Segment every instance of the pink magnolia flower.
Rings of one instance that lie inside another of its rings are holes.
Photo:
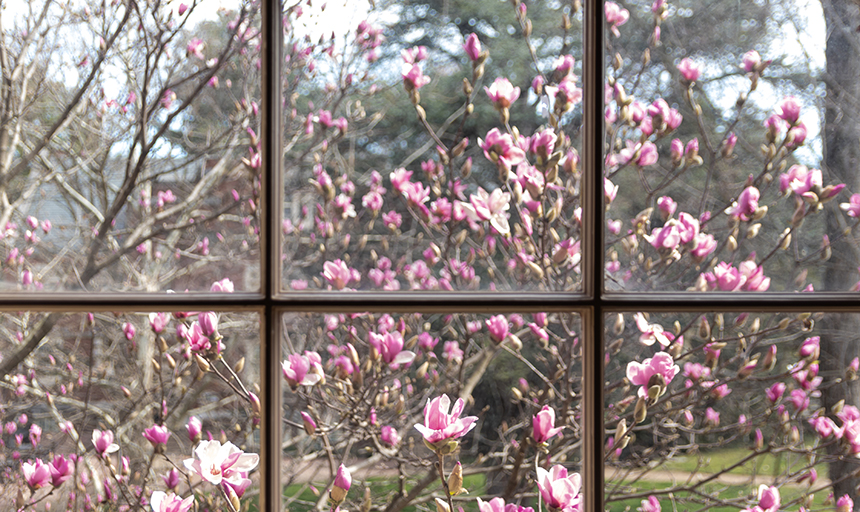
[[[352,279],[353,275],[351,270],[343,260],[338,259],[334,261],[328,261],[323,264],[323,276],[332,287],[337,290],[343,290]]]
[[[836,505],[836,512],[850,512],[854,510],[854,504],[852,498],[847,494],[842,496],[837,500]]]
[[[48,463],[48,468],[50,472],[52,486],[57,487],[70,478],[71,478],[74,473],[74,466],[71,460],[67,460],[61,455],[56,455],[52,461]]]
[[[464,354],[463,350],[459,348],[459,343],[456,341],[446,341],[443,348],[443,357],[449,362],[454,362],[458,363],[462,362]]]
[[[846,211],[848,216],[857,218],[860,214],[860,194],[853,194],[850,198],[848,203],[840,203],[840,208]]]
[[[466,42],[463,47],[467,55],[472,62],[478,61],[480,57],[482,49],[480,41],[476,34],[472,33],[466,38]]]
[[[649,324],[642,313],[636,313],[634,316],[634,320],[641,333],[639,340],[642,344],[648,346],[653,345],[655,341],[659,341],[660,345],[665,346],[669,345],[670,341],[659,324]]]
[[[655,227],[650,235],[645,235],[644,238],[657,250],[665,249],[669,251],[674,251],[679,245],[681,241],[681,237],[678,228],[677,223],[673,218],[662,227]]]
[[[419,65],[417,64],[403,63],[401,74],[407,91],[417,90],[430,82],[431,78],[428,76],[424,75]]]
[[[381,427],[381,431],[380,438],[382,442],[389,446],[397,446],[400,442],[400,437],[398,432],[396,428],[391,426],[386,425],[386,426]]]
[[[503,315],[497,315],[485,321],[489,333],[494,342],[498,344],[504,341],[507,337],[509,333],[509,323],[507,318]]]
[[[720,413],[709,407],[705,410],[705,422],[714,426],[718,426],[720,421]]]
[[[791,391],[789,400],[794,406],[797,411],[801,412],[805,410],[809,407],[810,403],[810,398],[804,390],[800,389],[795,389]]]
[[[199,38],[194,38],[188,43],[187,48],[188,54],[202,60],[205,60],[205,57],[202,51],[206,44]]]
[[[282,361],[282,369],[285,379],[292,389],[296,390],[299,385],[314,385],[322,379],[318,373],[310,373],[311,363],[307,356],[296,354],[290,354],[287,360]]]
[[[607,1],[604,8],[605,12],[606,21],[615,37],[620,37],[620,32],[617,27],[625,24],[629,18],[629,11],[621,7],[617,4],[611,1]]]
[[[544,443],[562,431],[564,427],[555,427],[555,410],[546,404],[533,418],[533,437],[536,442],[540,443]]]
[[[150,498],[150,502],[153,512],[189,512],[192,508],[195,499],[193,495],[187,498],[183,499],[172,492],[168,493],[161,491],[154,491]]]
[[[727,214],[744,221],[749,221],[755,213],[758,208],[758,202],[760,195],[760,191],[756,188],[751,186],[744,189],[732,206],[725,210]]]
[[[175,489],[179,485],[180,481],[180,476],[178,470],[174,467],[164,476],[162,478],[164,482],[168,489]]]
[[[820,336],[814,336],[805,339],[799,350],[800,357],[805,359],[809,358],[813,360],[818,360],[820,353]]]
[[[215,335],[217,333],[218,325],[218,314],[212,311],[207,312],[202,312],[198,314],[198,321],[201,330],[204,335],[209,336]]]
[[[699,233],[694,240],[694,245],[690,252],[693,257],[698,261],[703,261],[705,257],[712,253],[716,249],[717,245],[716,241],[712,234]]]
[[[112,431],[108,430],[104,431],[94,430],[92,436],[93,446],[99,455],[104,456],[115,452],[119,450],[119,446],[114,443],[114,435]]]
[[[189,440],[193,442],[197,440],[201,434],[202,428],[202,423],[200,419],[195,416],[191,416],[188,421],[186,427],[188,434]]]
[[[166,426],[160,425],[154,425],[149,428],[144,430],[143,435],[154,447],[166,444],[170,436],[170,431]]]
[[[473,429],[478,418],[474,416],[459,418],[465,406],[464,400],[458,397],[449,415],[450,401],[448,395],[444,394],[427,402],[424,409],[424,424],[415,424],[415,428],[423,435],[425,442],[431,445],[436,445],[441,448],[445,441],[461,437]]]
[[[790,128],[786,136],[786,147],[791,148],[795,148],[803,145],[808,134],[808,130],[803,122],[798,122],[796,125]]]
[[[661,506],[658,499],[654,495],[649,496],[647,500],[642,500],[640,507],[636,508],[638,512],[661,512]]]
[[[759,502],[758,506],[761,508],[762,512],[778,512],[780,505],[780,494],[778,488],[774,486],[768,486],[765,484],[761,484],[758,491]]]
[[[478,139],[479,146],[482,148],[487,159],[505,169],[510,170],[512,166],[519,164],[525,160],[525,151],[514,143],[512,136],[509,134],[502,134],[498,128],[494,128],[487,134],[485,139]]]
[[[404,342],[402,334],[398,331],[392,331],[382,334],[374,333],[370,333],[369,338],[369,342],[382,357],[383,361],[395,369],[402,364],[410,364],[416,356],[414,352],[403,350]]]
[[[685,82],[694,82],[700,77],[701,71],[701,66],[688,58],[683,58],[676,67],[680,73]]]
[[[788,96],[783,101],[781,105],[777,108],[777,116],[790,124],[796,124],[799,118],[801,107],[799,100],[793,96]]]
[[[672,356],[665,352],[658,352],[651,358],[647,358],[641,363],[634,361],[628,362],[627,371],[627,377],[631,384],[639,386],[638,395],[642,397],[647,397],[649,388],[652,386],[657,385],[664,389],[666,385],[670,383],[680,370],[680,367],[674,363]]]
[[[247,454],[228,441],[223,445],[218,441],[212,441],[201,441],[194,451],[194,458],[184,460],[185,467],[213,485],[219,485],[224,481],[236,484],[241,484],[243,480],[248,480],[241,475],[252,470],[259,464],[259,454]]]
[[[560,465],[554,465],[549,472],[541,467],[537,467],[537,481],[540,493],[547,506],[552,510],[563,509],[567,511],[574,510],[579,510],[581,502],[581,476],[577,473],[568,474],[567,469]]]
[[[490,87],[484,87],[485,91],[497,110],[501,110],[510,107],[513,102],[520,96],[520,88],[513,86],[507,78],[499,77],[492,83]]]
[[[133,340],[136,334],[136,330],[133,324],[126,322],[122,324],[122,329],[125,336],[129,341]]]
[[[36,459],[35,462],[28,462],[22,463],[21,468],[22,473],[27,484],[32,490],[38,489],[47,484],[51,481],[51,473],[48,465],[45,465],[40,459]]]
[[[781,382],[776,382],[770,387],[765,391],[767,398],[773,403],[777,402],[783,395],[786,389],[786,385]]]
[[[216,292],[233,293],[234,289],[233,282],[229,278],[225,278],[212,284],[211,289],[212,292]]]
[[[663,196],[657,199],[657,206],[661,213],[661,217],[665,220],[669,218],[674,214],[676,210],[678,205],[671,197],[667,196]]]
[[[345,498],[347,493],[351,486],[352,481],[351,474],[344,464],[341,464],[338,469],[330,493],[330,498],[336,503],[341,503]]]
[[[150,325],[153,331],[157,334],[162,333],[170,320],[169,314],[165,313],[150,313],[149,318]]]
[[[762,60],[760,54],[754,50],[750,50],[743,55],[742,59],[742,63],[741,67],[748,73],[751,73],[755,71],[757,67],[761,64]]]
[[[507,192],[503,192],[501,188],[496,188],[491,194],[479,187],[477,194],[470,195],[470,203],[460,203],[466,216],[474,222],[489,221],[491,226],[501,235],[506,235],[510,233],[510,228],[507,211],[510,207],[511,195]]]

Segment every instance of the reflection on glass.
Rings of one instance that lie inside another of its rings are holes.
[[[622,291],[652,290],[753,292],[774,291],[856,291],[858,263],[856,233],[860,186],[846,141],[858,138],[857,113],[845,93],[856,89],[856,80],[842,68],[856,50],[844,39],[827,36],[844,22],[839,13],[814,2],[702,3],[656,1],[650,6],[609,2],[606,7],[607,33],[606,140],[605,159],[607,283],[610,289]]]
[[[256,212],[259,159],[257,155],[259,19],[256,2],[237,0],[222,2],[218,11],[194,2],[149,2],[133,8],[124,2],[90,1],[67,6],[41,0],[9,9],[4,21],[2,45],[9,82],[2,92],[0,168],[0,193],[3,197],[0,231],[0,290],[126,291],[159,292],[170,290],[208,291],[210,283],[228,276],[239,290],[258,290]]]
[[[414,506],[440,499],[442,507],[460,507],[477,511],[476,498],[486,501],[493,499],[537,509],[535,476],[546,489],[549,481],[566,477],[577,491],[554,498],[571,505],[580,503],[580,349],[577,317],[568,314],[498,315],[396,315],[367,313],[350,315],[291,314],[283,317],[284,427],[284,490],[289,510],[309,510],[318,504],[340,500],[338,469],[342,463],[352,476],[352,485],[341,506],[378,508]],[[446,485],[452,499],[444,499]]]
[[[373,12],[353,6],[352,23],[338,25],[336,34],[314,32],[312,11],[291,9],[287,44],[285,144],[283,226],[284,287],[289,290],[574,290],[579,285],[580,217],[578,154],[582,90],[578,87],[581,14],[565,3],[549,4],[529,12],[524,5],[458,3],[442,8],[432,3],[412,2]],[[310,32],[312,44],[300,40]]]
[[[256,315],[211,312],[116,314],[104,313],[74,314],[25,312],[0,314],[0,326],[6,334],[0,347],[0,374],[6,376],[0,389],[0,462],[4,469],[0,507],[6,510],[58,507],[71,510],[133,508],[142,503],[191,505],[212,510],[245,510],[257,502],[259,448],[257,431],[259,420],[259,320]],[[162,507],[154,510],[190,510],[185,508]]]
[[[860,346],[856,342],[857,315],[789,314],[652,314],[637,312],[608,317],[606,378],[605,449],[607,509],[635,508],[688,510],[715,507],[772,510],[816,509],[838,500],[842,505],[855,496],[860,411],[857,392]]]

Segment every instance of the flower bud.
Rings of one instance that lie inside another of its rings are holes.
[[[339,504],[343,502],[351,485],[352,479],[349,470],[342,463],[337,470],[337,474],[330,492],[330,497],[335,503]]]
[[[449,494],[455,496],[463,492],[463,475],[461,463],[458,461],[450,474],[447,482]]]
[[[646,419],[647,415],[647,405],[645,397],[639,397],[636,404],[634,412],[634,419],[635,423],[642,423]]]
[[[317,427],[316,423],[310,415],[306,412],[302,411],[301,414],[304,429],[308,435],[313,436]]]

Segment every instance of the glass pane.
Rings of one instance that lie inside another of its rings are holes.
[[[367,313],[350,315],[292,314],[283,316],[284,392],[283,398],[285,506],[290,510],[309,510],[341,498],[337,470],[343,463],[353,479],[342,506],[352,509],[367,508],[435,507],[433,502],[440,497],[443,506],[478,511],[476,497],[484,501],[499,499],[525,507],[538,508],[536,476],[562,478],[562,468],[577,492],[564,498],[570,506],[580,501],[581,369],[578,316],[568,314],[452,315],[396,315]],[[453,494],[449,503],[445,498],[445,485]],[[469,494],[456,492],[461,484]],[[462,471],[462,485],[455,472]]]
[[[608,316],[606,336],[606,509],[670,510],[816,510],[838,503],[837,510],[852,510],[851,499],[856,496],[860,417],[857,373],[860,350],[856,335],[860,319],[858,314],[651,314],[638,312]]]
[[[521,3],[410,0],[368,11],[367,4],[349,3],[346,11],[298,7],[288,9],[286,96],[283,233],[283,287],[288,290],[574,290],[579,287],[580,219],[578,152],[582,111],[577,77],[581,74],[581,13],[564,2],[548,3],[530,11]]]
[[[27,312],[1,314],[0,373],[6,376],[0,389],[0,423],[0,464],[4,469],[0,507],[5,510],[121,510],[161,503],[159,510],[181,510],[165,506],[181,499],[192,501],[202,510],[237,510],[255,506],[259,493],[257,466],[259,451],[259,319],[256,314],[203,312],[173,313],[78,313],[72,314]],[[226,502],[237,501],[234,509]]]
[[[145,2],[129,13],[125,2],[82,1],[69,5],[40,0],[4,5],[3,51],[9,84],[2,90],[0,184],[3,201],[0,252],[4,261],[0,290],[107,291],[161,292],[171,290],[209,291],[211,282],[229,277],[237,290],[255,291],[259,288],[256,202],[258,192],[257,123],[259,19],[256,2],[240,0],[221,1],[219,10],[202,7],[199,2]]]
[[[848,34],[842,10],[853,8],[847,1],[823,5],[817,2],[775,2],[713,3],[656,1],[651,5],[608,1],[606,117],[607,286],[613,290],[722,291],[857,291],[859,263],[856,236],[860,187],[854,162],[860,126],[853,98],[860,88],[852,68],[844,64],[856,61],[858,49]]]

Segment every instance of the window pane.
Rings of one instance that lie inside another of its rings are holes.
[[[608,511],[640,507],[652,511],[657,501],[663,509],[694,510],[722,507],[751,510],[755,505],[767,510],[775,498],[779,510],[822,508],[832,491],[836,500],[855,496],[857,459],[860,442],[855,429],[858,416],[857,372],[860,349],[856,334],[860,316],[828,314],[649,314],[639,312],[607,317],[606,348],[606,497]]]
[[[30,503],[79,511],[106,503],[131,509],[140,502],[193,498],[201,509],[230,510],[225,502],[233,493],[243,507],[257,502],[259,491],[256,463],[259,452],[259,316],[246,313],[77,313],[73,314],[30,312],[0,315],[2,374],[8,376],[0,386],[1,420],[0,460],[5,473],[0,507],[11,511]],[[246,452],[235,461],[224,458],[237,450]]]
[[[169,289],[207,291],[213,281],[229,277],[238,291],[259,289],[256,217],[258,166],[256,155],[259,19],[255,2],[236,0],[221,2],[217,12],[194,2],[145,2],[129,13],[124,2],[82,1],[71,7],[41,0],[10,4],[4,13],[3,47],[10,84],[2,90],[0,170],[2,198],[2,290],[165,291]]]
[[[580,219],[578,152],[582,111],[577,77],[581,74],[581,14],[562,1],[531,10],[499,2],[440,2],[416,0],[386,4],[368,13],[366,4],[350,3],[346,10],[288,9],[285,124],[283,282],[284,289],[439,290],[575,290],[579,287]]]
[[[851,100],[860,86],[847,62],[856,62],[856,47],[846,35],[850,30],[840,9],[848,9],[849,3],[839,1],[824,8],[817,2],[752,2],[736,3],[666,2],[659,0],[652,5],[614,2],[607,3],[607,71],[606,222],[607,287],[615,290],[856,291],[858,260],[856,233],[860,185],[853,161],[859,125],[856,104]]]
[[[319,502],[324,502],[339,465],[344,462],[354,479],[343,506],[357,509],[363,503],[382,509],[401,505],[434,507],[434,496],[445,496],[435,465],[442,457],[446,480],[459,461],[468,493],[453,496],[454,506],[477,511],[476,497],[486,501],[496,498],[537,509],[535,477],[536,465],[544,470],[557,465],[579,474],[581,428],[579,319],[572,314],[448,315],[364,314],[291,314],[283,316],[284,390],[284,478],[285,506],[291,510],[310,510]],[[451,422],[447,430],[441,431],[453,403]],[[463,412],[458,414],[457,397],[465,397]],[[533,416],[540,415],[536,434]]]

